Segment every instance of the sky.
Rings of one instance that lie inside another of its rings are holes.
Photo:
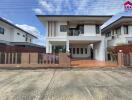
[[[43,25],[41,23],[36,16],[37,15],[114,15],[124,10],[123,3],[127,0],[0,0],[0,17],[2,17],[16,25],[33,34],[35,34],[38,36],[38,40],[34,42],[41,45],[45,45],[45,29]]]

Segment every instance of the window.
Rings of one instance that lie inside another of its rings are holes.
[[[75,54],[75,48],[73,48],[73,54]]]
[[[29,40],[28,39],[28,37],[26,37],[25,41]]]
[[[77,54],[79,54],[79,48],[77,48]]]
[[[60,25],[60,32],[67,32],[67,25]]]
[[[0,34],[4,34],[4,28],[0,27]]]
[[[84,34],[84,25],[79,25],[79,30],[80,34]]]
[[[96,34],[100,34],[100,26],[98,25],[96,25]]]
[[[32,39],[30,39],[30,42],[32,42]]]
[[[85,54],[87,54],[87,48],[85,48]]]
[[[17,35],[20,35],[20,33],[17,33]]]
[[[25,35],[22,36],[25,37]]]
[[[111,32],[109,32],[105,34],[106,37],[110,37],[111,36]]]
[[[81,54],[83,54],[83,48],[81,48]]]
[[[121,28],[117,28],[116,30],[116,34],[119,35],[121,34]]]
[[[128,34],[128,25],[125,25],[124,28],[124,34]]]

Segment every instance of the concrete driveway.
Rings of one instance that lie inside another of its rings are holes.
[[[132,100],[132,69],[109,69],[105,70],[101,69],[92,69],[94,70],[88,69],[76,69],[72,70],[68,69],[49,69],[45,70],[44,69],[40,70],[0,70],[0,100]]]

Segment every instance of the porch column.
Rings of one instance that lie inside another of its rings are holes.
[[[46,40],[46,53],[49,53],[49,41]]]
[[[125,27],[121,26],[121,35],[124,35],[124,28]]]
[[[52,45],[53,44],[49,43],[49,53],[52,53]]]
[[[66,52],[69,52],[69,40],[67,40],[66,43]]]

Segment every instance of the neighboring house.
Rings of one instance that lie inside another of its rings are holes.
[[[37,37],[29,33],[13,24],[6,20],[0,17],[0,43],[8,43],[6,44],[21,42],[21,43],[24,42],[33,43],[31,42],[35,39],[37,39]]]
[[[100,26],[110,18],[112,17],[110,16],[87,16],[81,15],[83,16],[75,15],[38,15],[37,17],[39,18],[41,22],[45,25],[46,29],[47,38],[46,39],[46,51],[47,53],[51,53],[55,52],[56,53],[60,51],[65,52],[70,52],[72,57],[75,58],[86,58],[100,60],[104,61],[105,59],[105,48],[106,50],[105,41],[105,36],[102,36],[101,33]]]
[[[111,48],[117,46],[124,45],[132,44],[132,11],[126,11],[115,15],[105,23],[104,24],[102,27],[102,35],[105,35],[106,37],[106,44],[107,48]],[[110,55],[109,52],[107,52],[106,57],[106,59],[110,58],[108,56]],[[127,46],[123,46],[125,47]]]
[[[44,46],[41,46],[33,43],[34,40],[38,38],[34,35],[30,33],[29,33],[13,24],[10,22],[0,17],[0,46],[7,45],[11,45],[6,47],[15,46],[30,48],[31,50],[31,48],[37,51],[38,51],[42,50],[40,51],[45,52],[45,50]],[[37,49],[40,48],[40,50]]]
[[[102,27],[102,34],[104,34],[105,35],[107,40],[108,40],[107,47],[117,46],[120,45],[132,43],[132,12],[124,12],[119,14],[118,14],[114,16],[109,20],[106,22],[106,26]],[[117,16],[119,17],[116,17]]]

